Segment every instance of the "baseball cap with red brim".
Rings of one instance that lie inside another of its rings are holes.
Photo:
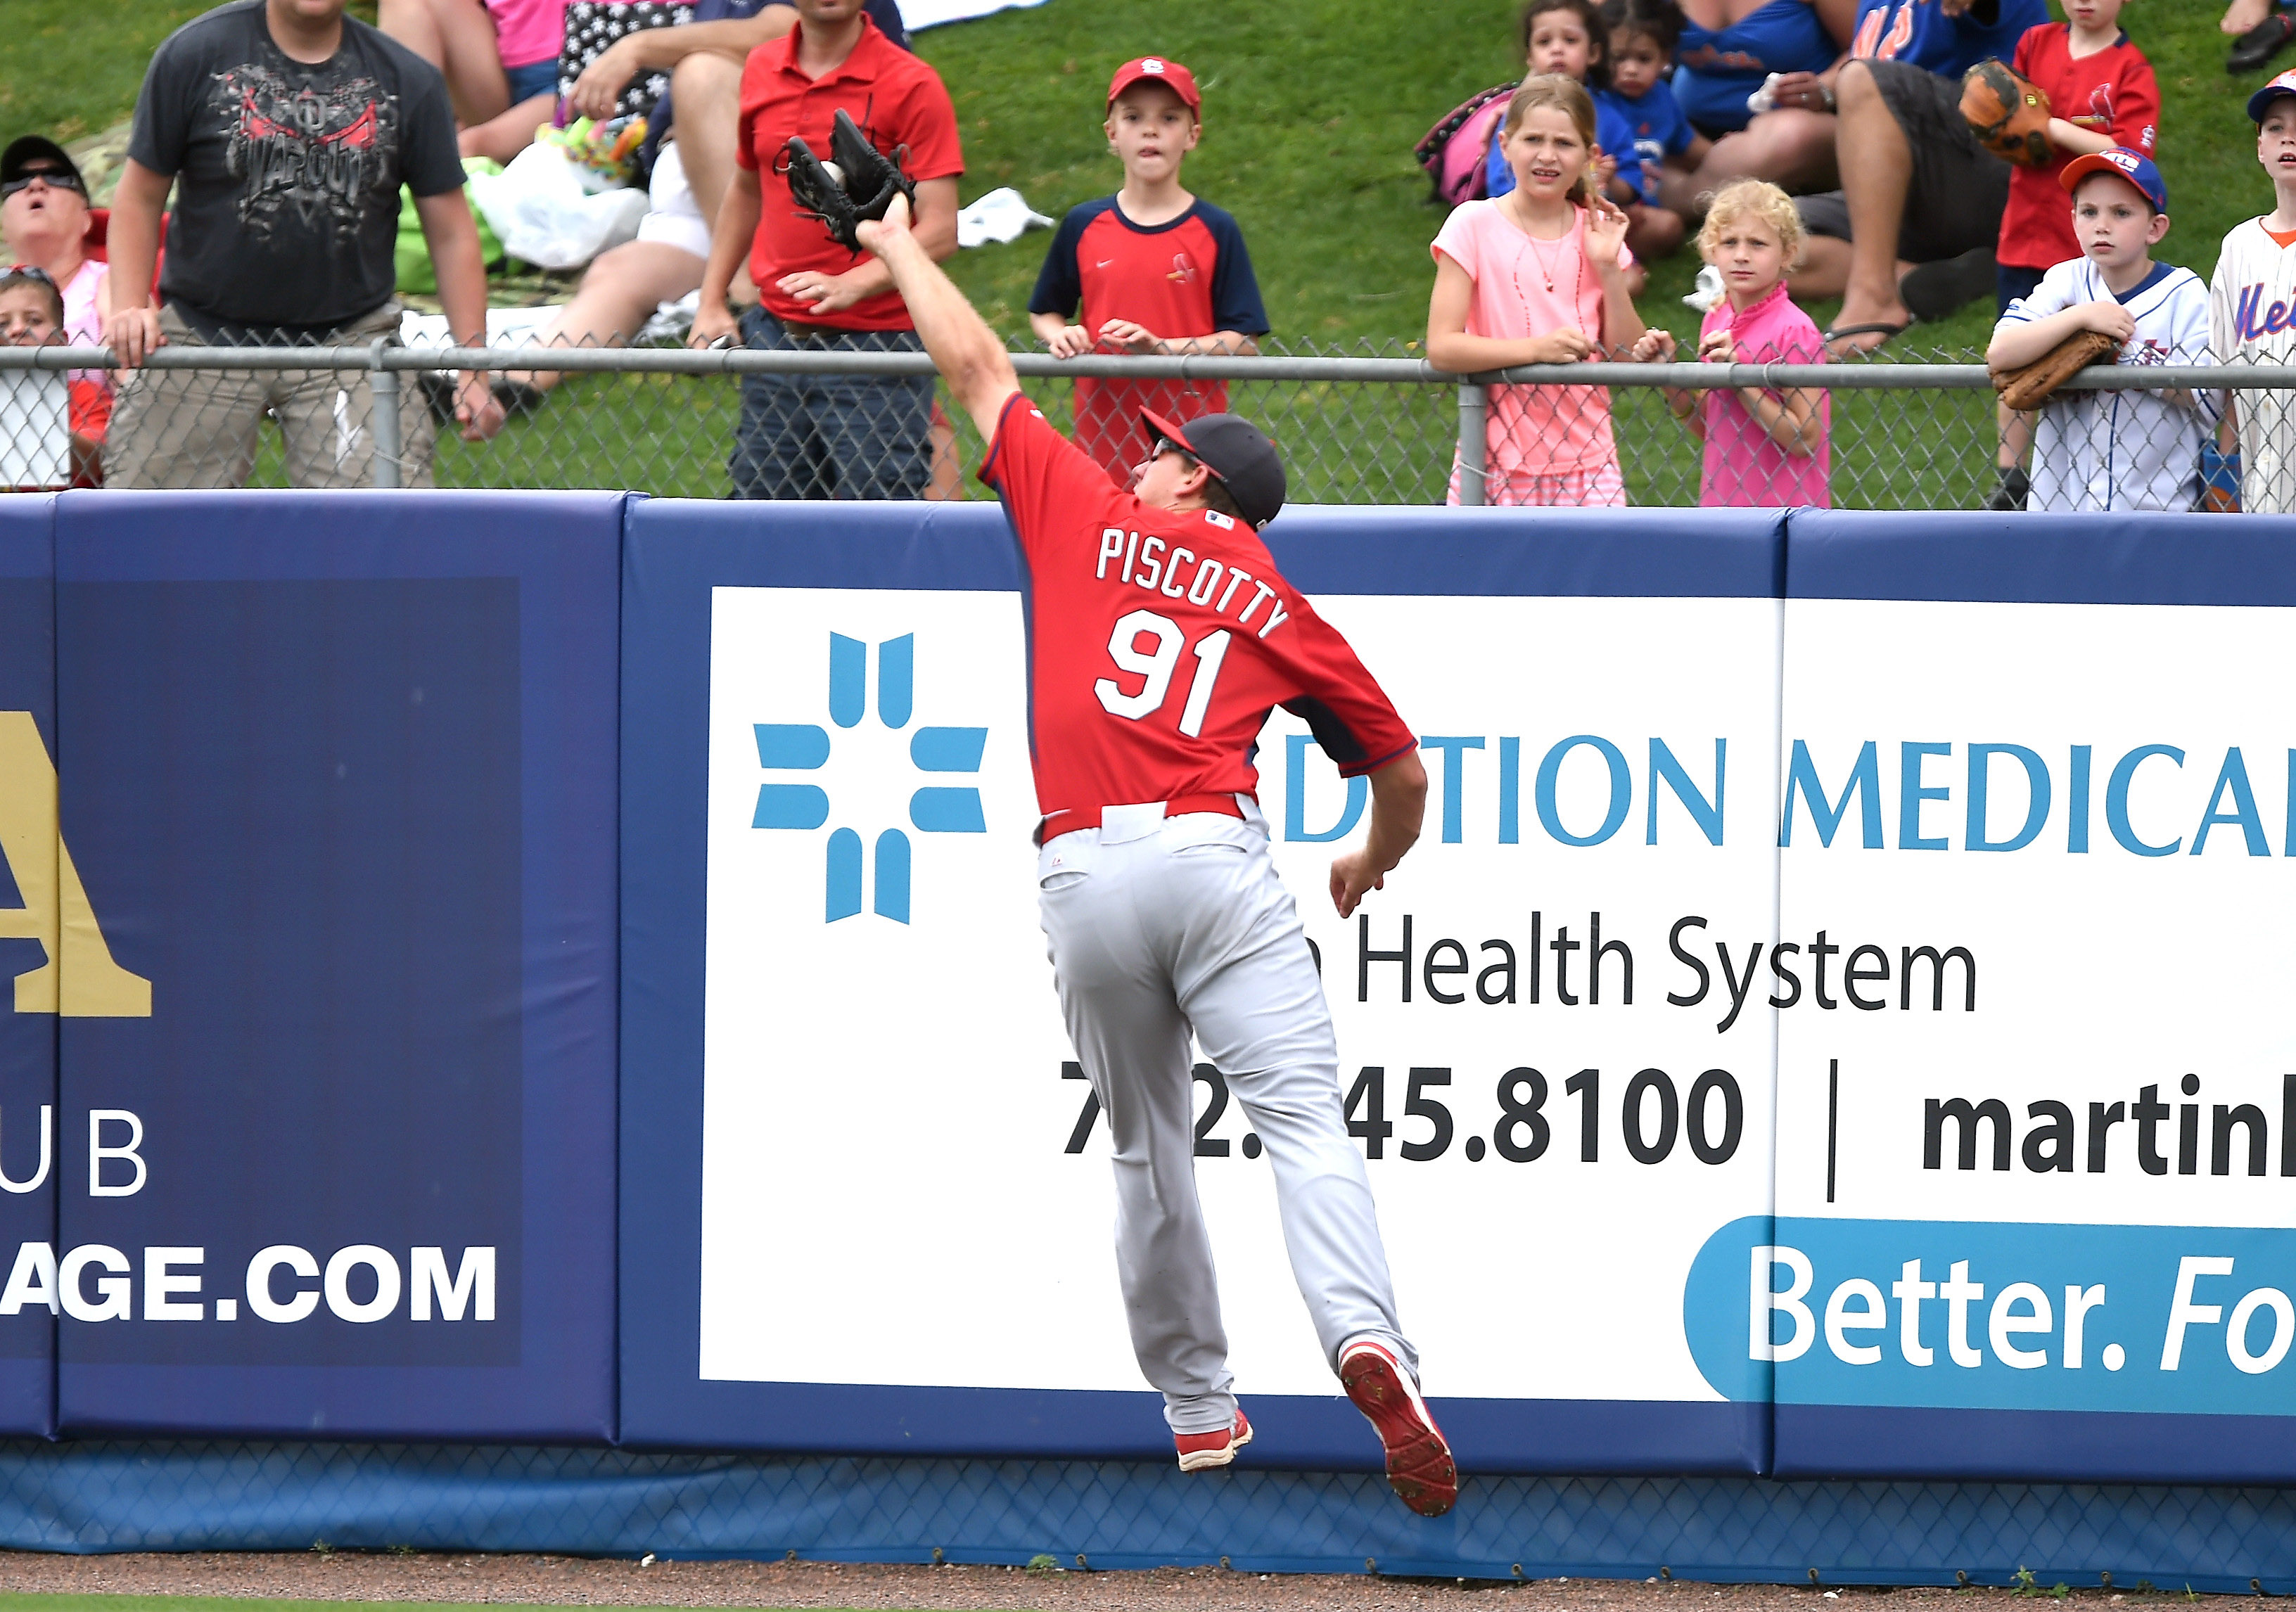
[[[1226,487],[1240,513],[1256,529],[1263,527],[1281,511],[1287,493],[1286,474],[1274,444],[1258,427],[1234,414],[1220,413],[1200,416],[1182,426],[1144,408],[1140,416],[1152,438],[1177,447],[1199,461]]]
[[[2070,193],[2085,177],[2096,173],[2109,173],[2137,189],[2158,213],[2169,212],[2168,195],[2164,181],[2156,165],[2143,154],[2127,147],[2114,146],[2103,151],[2078,156],[2069,162],[2060,175],[2062,186]]]
[[[1127,88],[1140,81],[1152,79],[1167,84],[1200,119],[1201,116],[1201,96],[1193,75],[1186,67],[1165,58],[1148,56],[1129,61],[1118,69],[1111,82],[1106,100],[1111,106]]]
[[[2259,125],[2264,121],[2269,103],[2276,96],[2296,95],[2296,69],[2279,73],[2250,96],[2247,111],[2252,121]]]

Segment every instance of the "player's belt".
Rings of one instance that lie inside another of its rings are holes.
[[[1051,837],[1103,826],[1103,813],[1142,811],[1142,806],[1093,806],[1068,809],[1046,816],[1040,822],[1034,837],[1039,845]],[[1233,793],[1207,793],[1178,797],[1161,803],[1160,817],[1167,818],[1192,814],[1214,814],[1241,819],[1246,815]]]

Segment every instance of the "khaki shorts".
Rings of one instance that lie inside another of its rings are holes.
[[[244,486],[251,470],[260,423],[266,412],[280,423],[289,483],[299,488],[345,488],[373,486],[371,372],[320,370],[229,372],[142,369],[125,374],[109,433],[107,486],[117,488],[226,488]],[[434,436],[427,407],[411,373],[400,373],[401,487],[430,487]],[[379,336],[396,336],[401,308],[393,301],[345,327],[324,345],[368,346]],[[208,346],[173,309],[162,309],[160,323],[168,347]]]

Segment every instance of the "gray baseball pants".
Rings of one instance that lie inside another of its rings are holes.
[[[1242,1106],[1273,1167],[1288,1253],[1326,1362],[1335,1367],[1342,1345],[1365,1336],[1382,1342],[1416,1375],[1417,1357],[1402,1336],[1364,1159],[1345,1129],[1332,1026],[1297,910],[1271,863],[1267,830],[1255,805],[1245,821],[1201,812],[1165,819],[1161,804],[1107,809],[1101,827],[1052,838],[1039,852],[1040,913],[1070,1037],[1111,1126],[1117,1200],[1115,1249],[1133,1345],[1145,1379],[1165,1395],[1167,1422],[1177,1434],[1226,1428],[1236,1409],[1211,1251],[1195,1187],[1191,1034]]]

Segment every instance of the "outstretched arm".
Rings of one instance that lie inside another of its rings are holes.
[[[902,297],[919,335],[958,405],[967,412],[985,438],[992,440],[1005,402],[1021,389],[1005,348],[911,231],[907,200],[896,196],[883,220],[862,222],[857,233],[862,245],[883,265]]]
[[[1419,836],[1428,788],[1427,773],[1415,751],[1409,752],[1369,774],[1372,792],[1372,822],[1363,847],[1335,859],[1331,867],[1330,891],[1341,919],[1351,917],[1365,894],[1383,887],[1383,876],[1399,863]]]

